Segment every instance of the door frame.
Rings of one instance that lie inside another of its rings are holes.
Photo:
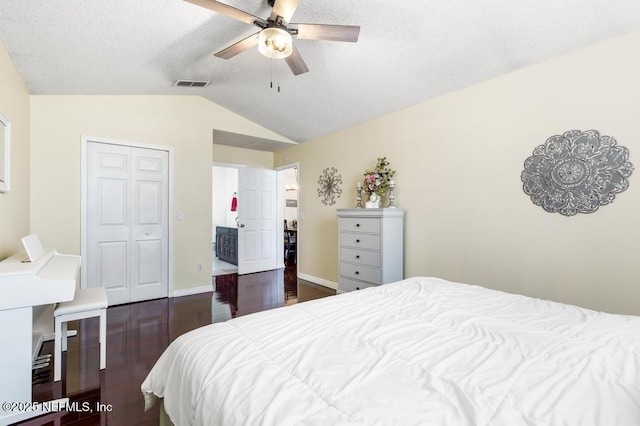
[[[92,142],[131,147],[164,151],[168,152],[168,242],[168,297],[173,297],[173,286],[174,282],[173,275],[174,265],[173,242],[173,199],[174,195],[173,178],[173,147],[151,144],[81,135],[81,259],[87,259],[88,245],[87,225],[88,209],[87,203],[88,179],[87,167],[88,163],[88,144]],[[87,267],[81,267],[81,288],[87,288]]]

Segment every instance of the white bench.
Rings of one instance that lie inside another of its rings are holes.
[[[67,322],[82,319],[96,317],[100,317],[99,337],[100,351],[100,369],[106,369],[106,312],[108,305],[107,293],[105,287],[97,287],[93,288],[76,289],[73,301],[58,303],[54,311],[55,324],[54,361],[54,381],[61,381],[61,360],[62,352],[67,350]]]

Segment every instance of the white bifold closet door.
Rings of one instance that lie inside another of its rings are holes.
[[[146,300],[168,296],[168,204],[169,186],[168,151],[96,142],[89,142],[87,148],[87,255],[83,262],[87,275],[87,287],[105,286],[107,290],[110,305]]]

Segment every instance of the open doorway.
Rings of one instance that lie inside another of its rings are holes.
[[[282,232],[277,228],[282,226],[282,218],[278,217],[278,190],[277,174],[275,170],[251,168],[240,165],[213,163],[212,171],[212,275],[216,276],[236,273],[245,274],[277,269],[282,262],[281,239]]]
[[[212,276],[232,274],[238,272],[238,261],[237,238],[238,227],[237,222],[238,215],[237,208],[238,176],[238,167],[231,165],[213,165],[212,170]]]
[[[284,219],[283,234],[283,256],[285,265],[292,263],[296,265],[298,257],[299,237],[298,233],[299,229],[298,222],[299,218],[298,211],[299,192],[298,175],[298,169],[297,165],[288,165],[278,170],[278,180],[283,187],[283,191],[284,195],[283,200]]]
[[[213,163],[212,168],[212,275],[216,276],[237,273],[251,273],[246,271],[242,249],[239,239],[239,233],[247,232],[248,226],[244,226],[240,194],[245,186],[240,187],[241,172],[253,170],[240,165],[221,163]],[[277,187],[275,222],[276,263],[270,269],[296,265],[299,255],[299,207],[298,164],[291,164],[279,168],[275,172]],[[265,205],[264,202],[257,203],[246,200],[251,205]],[[246,239],[245,246],[246,251],[250,239]],[[261,247],[255,240],[254,246]],[[266,242],[269,246],[273,243]]]

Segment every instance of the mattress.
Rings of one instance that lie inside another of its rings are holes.
[[[141,386],[148,407],[158,398],[164,398],[164,409],[176,425],[506,425],[640,425],[640,317],[610,314],[435,278],[415,277],[399,282],[266,311],[199,328],[180,336],[165,350]]]

